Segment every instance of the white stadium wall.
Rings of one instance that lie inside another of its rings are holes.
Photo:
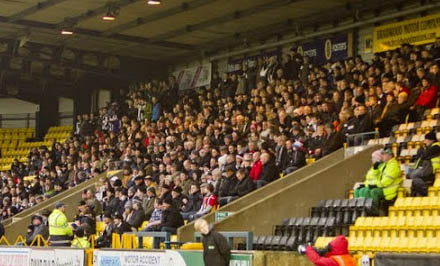
[[[73,120],[74,104],[73,99],[63,97],[59,97],[59,111],[59,124],[60,126],[67,125],[71,125],[73,124]]]
[[[0,102],[1,128],[14,128],[35,127],[35,113],[38,109],[38,105],[34,103],[29,102],[14,98],[1,98]]]
[[[108,104],[111,100],[111,92],[110,90],[102,89],[98,91],[98,108],[102,108],[107,106],[107,102]]]

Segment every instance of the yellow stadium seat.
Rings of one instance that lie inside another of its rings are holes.
[[[96,233],[97,235],[101,235],[105,229],[105,223],[103,222],[96,222]]]
[[[180,248],[180,249],[185,250],[203,250],[203,244],[201,243],[187,243],[183,244]]]
[[[141,226],[141,227],[138,228],[139,231],[143,230],[148,224],[149,222],[148,221],[144,221]]]

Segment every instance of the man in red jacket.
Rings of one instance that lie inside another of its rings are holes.
[[[259,180],[260,178],[261,173],[262,169],[262,163],[260,159],[260,152],[254,152],[252,156],[253,156],[253,163],[251,169],[249,173],[250,178],[255,182]]]
[[[327,253],[322,257],[312,246],[308,246],[305,251],[308,258],[317,266],[354,266],[356,265],[355,261],[348,251],[348,242],[344,235],[340,235],[330,242],[327,248]]]
[[[422,85],[423,87],[421,93],[417,99],[415,105],[416,106],[420,106],[426,108],[426,109],[433,108],[436,106],[437,96],[437,87],[433,86],[431,82],[430,78],[426,76],[422,78]]]

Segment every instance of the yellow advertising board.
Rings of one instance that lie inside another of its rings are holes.
[[[395,49],[406,43],[417,45],[427,44],[435,41],[436,37],[440,37],[440,13],[438,14],[407,20],[401,22],[388,24],[374,28],[373,48],[375,53]]]

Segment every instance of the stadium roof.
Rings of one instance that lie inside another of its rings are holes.
[[[0,40],[16,39],[28,44],[47,44],[51,47],[68,48],[141,58],[156,61],[168,61],[174,58],[194,56],[238,45],[244,45],[249,42],[262,41],[283,32],[297,30],[310,25],[318,26],[324,22],[338,23],[338,18],[359,15],[364,10],[378,9],[385,4],[395,4],[403,1],[391,0],[387,1],[379,0],[258,0],[163,0],[161,5],[148,5],[146,0],[118,0],[114,1],[96,0],[42,0],[38,2],[34,0],[0,0]],[[101,18],[110,11],[116,11],[117,15],[115,21],[105,21]],[[74,35],[61,35],[61,30],[73,26]]]

